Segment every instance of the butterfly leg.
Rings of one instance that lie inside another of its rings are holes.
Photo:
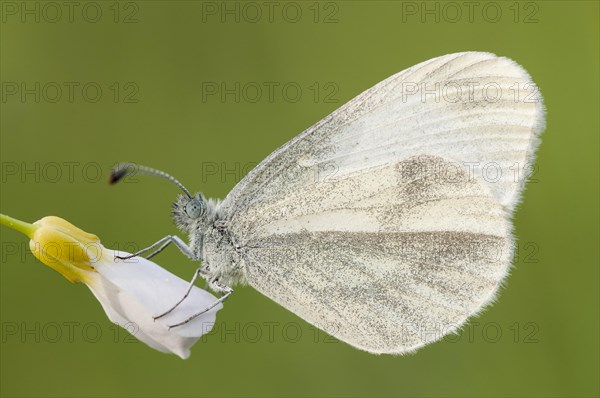
[[[176,327],[181,326],[191,321],[201,315],[209,311],[215,307],[219,304],[223,302],[233,293],[233,289],[228,286],[219,283],[213,280],[210,284],[212,289],[220,292],[224,294],[209,306],[201,311],[195,314],[183,321],[177,324],[169,325],[169,329]]]
[[[195,282],[202,272],[202,267],[199,267],[195,272],[193,277],[189,284],[188,288],[183,296],[178,302],[165,312],[157,316],[153,317],[155,321],[160,318],[161,318],[170,313],[182,303],[189,295],[189,294],[194,286]]]
[[[127,256],[115,256],[116,258],[124,260],[132,258],[158,247],[159,248],[155,250],[149,255],[145,258],[149,259],[159,253],[166,248],[169,244],[174,243],[184,255],[191,259],[196,259],[190,247],[177,236],[168,235],[150,246]]]

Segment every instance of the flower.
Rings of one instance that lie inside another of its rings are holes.
[[[29,224],[0,214],[0,222],[27,235],[30,239],[30,249],[38,259],[61,274],[73,283],[85,283],[100,302],[109,319],[120,326],[151,347],[162,352],[171,352],[184,359],[190,356],[190,347],[203,335],[213,328],[217,311],[222,308],[221,304],[207,312],[180,326],[171,328],[169,326],[180,322],[207,308],[218,299],[206,291],[194,286],[187,298],[170,313],[155,320],[154,317],[167,311],[182,298],[190,284],[145,258],[135,257],[128,260],[119,260],[115,256],[126,257],[129,253],[106,249],[101,243],[98,237],[81,230],[63,219],[53,216],[45,217],[33,224]]]

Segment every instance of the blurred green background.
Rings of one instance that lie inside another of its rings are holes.
[[[368,1],[306,2],[230,2],[160,1],[51,3],[2,1],[1,47],[1,108],[2,212],[32,222],[46,215],[58,215],[101,237],[106,246],[130,250],[177,232],[170,219],[170,203],[179,191],[162,180],[150,179],[108,187],[108,169],[118,161],[134,161],[171,172],[191,190],[222,198],[256,164],[273,150],[362,91],[390,75],[432,57],[465,50],[488,51],[513,58],[530,72],[546,100],[548,125],[538,155],[537,182],[530,183],[514,220],[519,249],[514,267],[497,303],[473,320],[460,334],[404,357],[374,356],[333,340],[249,287],[239,288],[219,314],[215,331],[194,347],[189,361],[158,353],[137,342],[129,342],[124,331],[114,329],[97,302],[83,285],[74,286],[29,255],[26,238],[2,226],[1,307],[2,335],[0,393],[4,396],[599,396],[598,156],[599,7],[597,1],[475,2],[471,15],[465,3]],[[195,265],[171,247],[155,261],[189,280]]]

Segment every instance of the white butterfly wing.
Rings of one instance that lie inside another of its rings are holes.
[[[512,61],[485,53],[459,53],[436,58],[396,74],[363,93],[273,153],[246,176],[221,203],[220,211],[243,254],[245,277],[253,287],[310,322],[354,346],[376,353],[402,353],[436,340],[459,326],[492,299],[511,262],[510,215],[523,187],[522,178],[515,178],[514,168],[522,168],[531,161],[544,120],[542,101],[527,73]],[[480,176],[491,165],[497,172],[490,179]],[[498,99],[484,90],[500,87]],[[466,96],[459,93],[461,84],[471,88]],[[430,95],[414,94],[420,89]],[[433,95],[437,83],[439,95]]]

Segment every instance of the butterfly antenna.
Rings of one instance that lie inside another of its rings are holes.
[[[191,199],[192,197],[190,193],[177,179],[165,172],[145,166],[132,163],[120,163],[112,169],[109,182],[112,185],[118,182],[128,175],[140,174],[161,177],[175,184]]]

